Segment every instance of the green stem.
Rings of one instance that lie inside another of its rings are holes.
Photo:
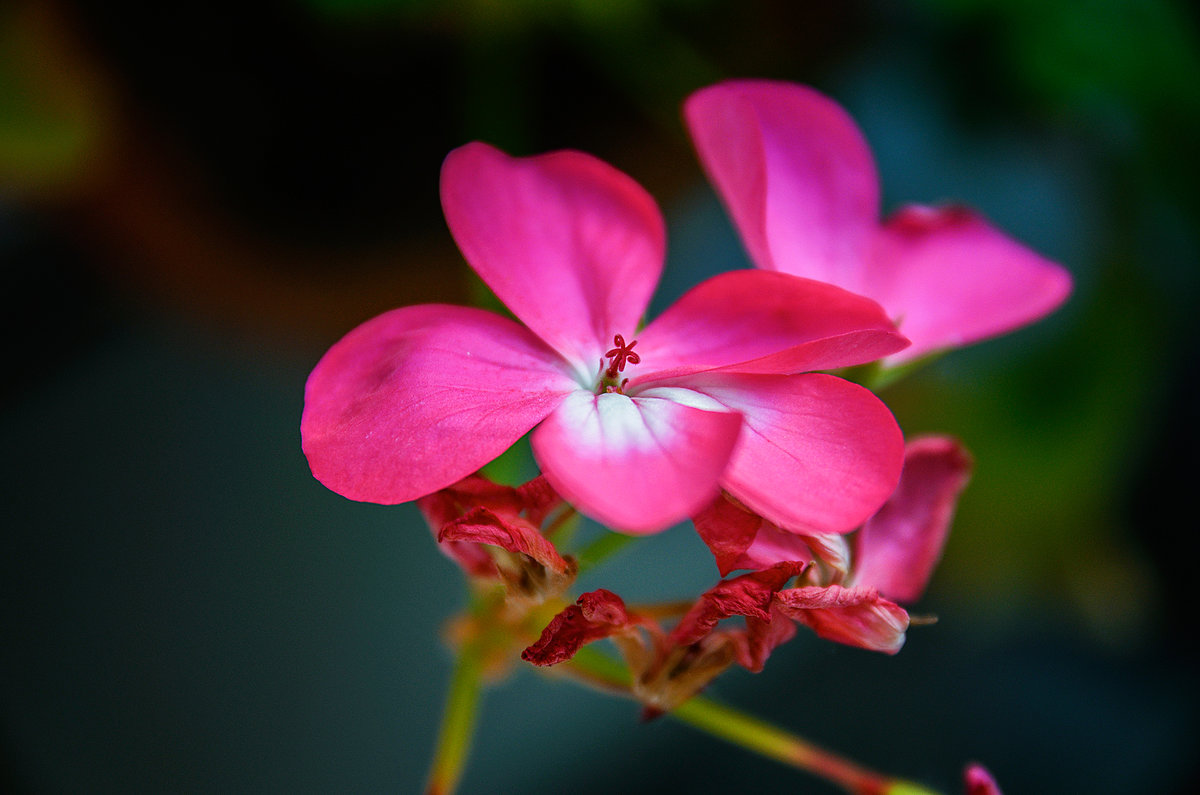
[[[934,792],[914,783],[876,773],[766,722],[706,698],[695,696],[666,715],[694,728],[756,753],[829,780],[853,795],[937,795]],[[568,664],[585,682],[609,690],[619,690],[628,696],[629,676],[624,667],[604,654],[585,647]]]
[[[619,551],[638,537],[609,531],[606,531],[577,554],[580,573],[591,568]]]
[[[451,795],[457,787],[466,762],[474,729],[481,689],[482,663],[482,650],[479,641],[467,641],[460,649],[445,705],[434,758],[424,795]]]

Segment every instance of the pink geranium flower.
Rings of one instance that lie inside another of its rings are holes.
[[[804,86],[760,80],[737,80],[696,91],[685,103],[685,117],[702,162],[728,209],[755,265],[823,281],[878,300],[913,344],[889,360],[897,363],[1008,332],[1042,317],[1058,306],[1071,291],[1070,274],[1002,234],[974,212],[958,207],[906,206],[879,223],[879,184],[870,150],[852,119],[835,102]]]
[[[634,533],[658,531],[702,508],[723,487],[766,517],[816,531],[844,532],[863,522],[891,492],[899,476],[903,440],[889,411],[868,390],[832,376],[807,372],[864,363],[895,352],[907,344],[876,303],[835,287],[783,274],[749,270],[722,274],[696,287],[640,332],[637,328],[659,276],[664,256],[664,226],[656,204],[632,179],[594,158],[574,151],[514,159],[480,142],[452,151],[443,167],[440,193],[449,228],[467,260],[520,322],[474,308],[427,304],[394,310],[359,326],[331,348],[308,378],[301,428],[305,453],[316,478],[350,499],[391,504],[413,500],[453,484],[492,460],[532,428],[533,451],[552,488],[581,511],[618,529]]]

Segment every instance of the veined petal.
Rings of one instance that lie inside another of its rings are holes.
[[[894,655],[903,645],[910,618],[904,609],[883,598],[872,588],[848,588],[832,585],[825,587],[801,587],[778,592],[775,597],[776,603],[784,614],[810,627],[820,638]]]
[[[632,339],[661,273],[665,247],[664,223],[654,200],[631,178],[592,156],[570,150],[527,158],[513,158],[483,143],[472,143],[451,152],[443,165],[441,180],[442,205],[450,230],[467,261],[510,310],[533,331],[584,372],[593,373],[616,333]]]
[[[584,513],[616,529],[630,533],[657,532],[695,512],[717,494],[718,482],[736,442],[742,422],[740,415],[723,409],[708,398],[691,392],[698,403],[705,401],[718,410],[700,409],[666,397],[648,396],[631,397],[617,393],[592,394],[578,391],[569,396],[532,435],[533,451],[547,479],[566,500]]]
[[[786,530],[801,534],[849,532],[865,522],[897,487],[903,458],[903,438],[889,410],[867,389],[824,373],[784,376],[702,373],[678,379],[679,384],[703,393],[744,416],[745,428],[721,481],[724,488],[753,511]]]
[[[903,332],[914,345],[891,358],[893,362],[903,362],[942,348],[957,347],[1011,331],[1043,317],[1061,304],[1072,290],[1070,273],[1001,233],[972,211],[959,207],[936,208],[909,205],[891,216],[877,232],[869,273],[870,288],[862,292],[878,300],[899,323]]]
[[[685,103],[684,115],[704,168],[727,206],[755,265],[832,283],[862,293],[862,267],[878,216],[879,184],[870,150],[853,120],[833,101],[804,86],[760,80],[740,80],[721,83],[694,93]]]
[[[897,490],[855,537],[856,550],[853,580],[854,584],[874,587],[890,598],[900,602],[914,602],[921,596],[941,555],[959,495],[969,479],[971,466],[970,455],[958,442],[948,437],[924,437],[910,442],[906,447],[904,464]]]
[[[559,357],[532,333],[512,321],[482,310],[443,305],[424,305],[397,309],[372,319],[350,332],[324,355],[308,379],[301,427],[304,450],[316,479],[349,499],[388,504],[410,501],[451,485],[495,458],[553,410],[576,386]]]
[[[640,375],[632,380],[632,386],[653,380],[656,373],[671,370],[673,375],[716,368],[747,373],[789,373],[836,368],[866,363],[903,349],[907,343],[882,308],[872,300],[828,284],[785,274],[758,270],[725,272],[692,288],[638,335],[638,352],[641,358]]]

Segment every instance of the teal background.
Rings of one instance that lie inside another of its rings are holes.
[[[298,443],[304,378],[324,350],[361,320],[405,302],[478,300],[481,294],[441,222],[436,175],[447,150],[479,138],[519,155],[566,147],[591,151],[631,174],[657,197],[667,217],[670,255],[656,310],[704,276],[748,264],[682,131],[678,105],[691,90],[727,76],[767,76],[812,84],[844,104],[872,142],[888,209],[904,201],[962,200],[1073,273],[1077,290],[1060,312],[1033,327],[950,355],[882,394],[907,432],[953,432],[978,459],[941,567],[917,611],[940,616],[892,659],[798,637],[757,676],[731,671],[708,692],[871,765],[954,793],[965,761],[985,762],[1008,792],[1166,793],[1192,791],[1199,701],[1194,638],[1197,311],[1200,53],[1194,9],[1164,0],[933,0],[893,3],[378,0],[143,6],[62,1],[9,3],[0,9],[0,254],[9,302],[0,410],[5,549],[0,558],[0,790],[20,792],[419,792],[433,742],[451,659],[438,634],[466,597],[458,571],[440,555],[414,509],[350,503],[312,480]],[[463,792],[835,791],[826,784],[662,720],[640,725],[635,706],[521,669],[488,693]],[[716,582],[712,559],[687,527],[637,543],[580,582],[637,600],[685,598]]]

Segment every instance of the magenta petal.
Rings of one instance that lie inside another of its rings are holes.
[[[825,283],[756,269],[723,273],[691,289],[639,334],[640,376],[632,379],[635,386],[662,371],[697,371],[719,367],[729,371],[755,373],[789,373],[836,368],[866,363],[898,351],[908,343],[876,302]]]
[[[510,320],[476,309],[439,305],[424,305],[397,309],[373,319],[351,331],[325,354],[308,379],[301,427],[304,450],[315,478],[349,499],[390,504],[413,500],[455,483],[495,458],[554,409],[575,386],[560,358],[530,332]]]
[[[921,596],[940,557],[950,527],[958,496],[970,478],[971,460],[965,449],[953,439],[945,437],[926,437],[910,442],[906,448],[904,465],[897,490],[856,536],[855,583],[876,588],[890,598],[902,602],[914,602]]]
[[[750,509],[783,528],[800,534],[849,532],[865,522],[895,489],[903,460],[903,437],[889,410],[868,390],[833,376],[818,374],[782,376],[703,373],[679,379],[680,384],[715,398],[721,404],[744,415],[745,427],[721,485]]]
[[[833,101],[804,86],[778,82],[745,80],[722,83],[696,92],[685,103],[684,114],[700,159],[730,212],[755,265],[833,283],[861,293],[862,266],[878,216],[879,188],[871,152],[853,120]]]
[[[909,206],[892,215],[878,231],[870,267],[870,288],[862,291],[879,301],[900,322],[902,331],[914,344],[892,358],[896,362],[906,361],[938,349],[956,347],[1004,333],[1039,319],[1060,305],[1072,290],[1070,273],[1004,235],[971,211],[957,207],[936,208]]]
[[[848,588],[832,585],[825,587],[812,586],[790,589],[778,592],[775,597],[776,603],[784,614],[808,626],[821,638],[866,649],[894,654],[903,646],[910,618],[903,608],[881,597],[871,588]]]
[[[517,317],[586,374],[595,375],[602,354],[611,347],[615,333],[632,339],[659,277],[666,245],[662,217],[652,198],[629,177],[592,156],[569,150],[527,158],[513,158],[483,143],[472,143],[450,152],[443,167],[441,181],[442,204],[449,227],[466,260]]]
[[[564,498],[582,512],[618,530],[631,533],[657,532],[697,511],[717,495],[718,482],[736,442],[742,421],[736,413],[700,409],[661,397],[632,397],[616,393],[595,395],[579,390],[568,397],[532,435],[533,451],[547,479]]]

